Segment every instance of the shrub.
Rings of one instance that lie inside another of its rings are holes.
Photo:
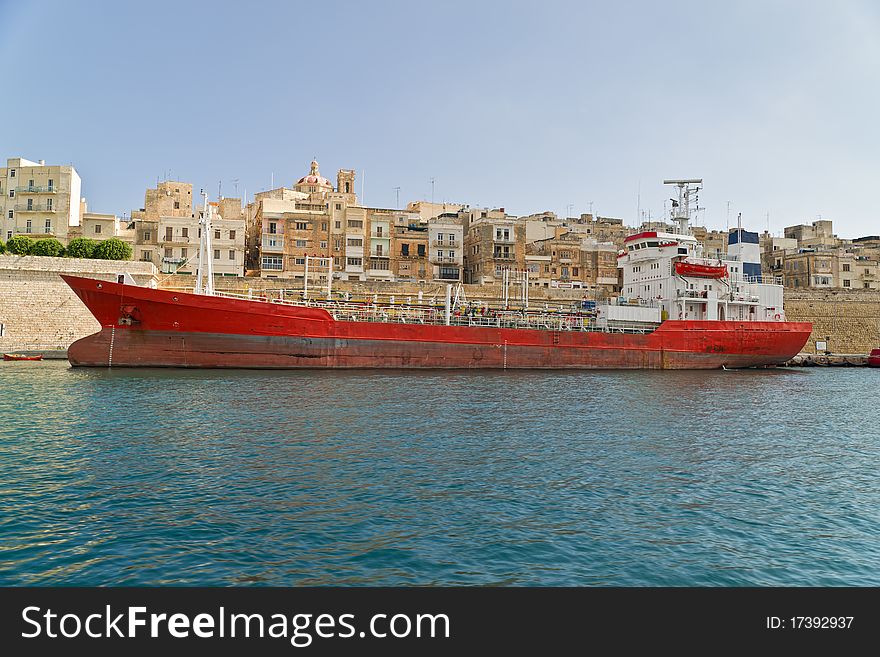
[[[92,239],[79,237],[71,240],[66,251],[68,257],[83,258],[93,258],[96,249],[98,245],[97,241]]]
[[[6,252],[6,248],[5,244],[1,239],[0,242],[0,254],[4,254]]]
[[[61,242],[54,238],[44,238],[34,241],[29,251],[29,255],[44,256],[59,257],[64,254],[64,248]]]
[[[99,242],[94,251],[93,257],[98,259],[113,260],[129,260],[132,256],[132,247],[127,243],[117,238],[111,238],[106,240]]]
[[[9,253],[20,255],[27,255],[30,251],[34,243],[33,239],[29,237],[21,235],[18,235],[13,237],[7,242],[6,247]]]

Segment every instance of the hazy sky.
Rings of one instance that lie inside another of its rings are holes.
[[[435,199],[506,208],[511,213],[590,211],[636,223],[639,188],[642,208],[658,216],[672,191],[661,186],[665,177],[703,177],[706,225],[724,228],[729,199],[732,222],[740,211],[748,228],[773,230],[818,218],[832,219],[841,237],[880,233],[880,2],[557,2],[228,2],[76,2],[0,0],[0,55],[5,71],[0,104],[0,155],[75,164],[83,180],[83,193],[93,211],[123,213],[142,206],[144,189],[167,175],[208,189],[213,198],[222,180],[224,196],[251,195],[274,184],[290,186],[317,156],[323,174],[334,181],[337,168],[357,169],[359,194],[364,171],[366,204],[391,208],[399,185],[401,202],[432,197],[430,179],[435,178]]]

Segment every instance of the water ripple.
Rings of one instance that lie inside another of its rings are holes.
[[[140,585],[149,584],[204,585],[868,585],[880,585],[880,483],[876,418],[866,411],[863,391],[876,386],[876,372],[863,369],[719,372],[225,372],[74,370],[62,363],[3,363],[0,373],[0,584]]]

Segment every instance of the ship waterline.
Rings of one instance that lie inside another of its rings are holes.
[[[810,335],[811,324],[795,322],[666,320],[657,327],[634,327],[616,330],[588,330],[561,322],[541,329],[498,326],[468,326],[336,319],[325,309],[260,301],[190,294],[68,276],[63,277],[100,322],[102,330],[71,345],[67,354],[73,366],[231,368],[343,368],[558,369],[712,369],[782,364],[798,353]]]

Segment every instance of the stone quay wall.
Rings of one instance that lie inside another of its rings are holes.
[[[145,285],[157,280],[157,270],[151,263],[139,262],[29,256],[1,255],[0,260],[0,323],[2,330],[0,349],[3,353],[27,351],[45,351],[64,350],[74,341],[99,330],[99,324],[80,300],[64,282],[60,274],[78,275],[114,281],[117,274],[128,272],[138,284]]]
[[[826,341],[828,351],[837,354],[868,354],[873,348],[880,348],[880,290],[786,290],[784,303],[787,319],[794,321],[810,321],[813,325],[812,335],[802,352],[816,354],[816,341]]]

